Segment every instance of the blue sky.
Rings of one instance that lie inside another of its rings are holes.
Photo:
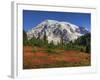
[[[23,27],[25,31],[27,31],[31,29],[43,21],[47,19],[56,20],[60,21],[64,21],[72,23],[78,26],[85,27],[90,31],[91,27],[91,14],[89,13],[77,13],[63,12],[59,12],[45,11],[39,11],[27,10],[23,10]]]

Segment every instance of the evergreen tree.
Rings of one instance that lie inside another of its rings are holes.
[[[38,35],[37,39],[40,39],[40,33],[38,33]]]
[[[63,36],[61,36],[61,38],[60,42],[63,46]]]
[[[43,40],[46,41],[47,40],[46,31],[44,31],[44,33]]]
[[[27,45],[28,44],[27,35],[24,29],[23,32],[23,45]]]
[[[27,35],[24,29],[23,31],[23,40],[27,40]]]
[[[86,47],[86,48],[85,52],[90,53],[91,47],[91,34],[89,33],[86,34],[80,37],[74,42],[76,46],[77,45],[82,46]]]

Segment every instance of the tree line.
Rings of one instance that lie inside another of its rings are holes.
[[[91,53],[91,35],[92,34],[88,33],[80,37],[73,42],[71,41],[67,43],[63,43],[63,42],[62,40],[60,44],[59,42],[56,46],[53,42],[52,40],[51,43],[48,43],[47,36],[46,37],[46,32],[44,32],[43,40],[42,38],[41,40],[39,35],[38,38],[35,38],[33,35],[33,38],[29,40],[27,39],[27,35],[25,31],[23,29],[23,45],[25,46],[29,46],[27,45],[35,47],[34,46],[40,47],[44,48],[42,47],[47,48],[45,49],[49,52],[52,52],[56,49],[71,50],[76,50],[88,53]]]

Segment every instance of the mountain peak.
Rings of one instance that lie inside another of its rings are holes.
[[[62,39],[64,43],[65,42],[73,41],[82,35],[88,32],[85,28],[81,28],[78,26],[69,22],[60,21],[47,19],[48,20],[45,20],[39,24],[34,28],[31,30],[27,32],[27,35],[28,39],[31,39],[33,36],[37,38],[40,37],[38,38],[43,39],[43,38],[45,34],[49,43],[52,41],[54,42],[54,44],[60,43]]]
[[[58,22],[60,21],[49,19],[43,21],[46,22],[46,21],[49,22]]]

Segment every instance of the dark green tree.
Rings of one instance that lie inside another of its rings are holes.
[[[44,31],[44,33],[43,40],[46,41],[47,40],[46,31]]]
[[[86,34],[80,37],[74,42],[76,46],[77,45],[82,46],[86,47],[86,48],[85,52],[90,53],[91,49],[91,34],[89,33]]]
[[[40,39],[40,33],[38,33],[38,35],[37,39]]]
[[[27,35],[24,29],[23,31],[23,45],[28,45]]]
[[[23,31],[23,40],[27,40],[27,35],[24,29]]]
[[[91,37],[90,33],[88,33],[78,38],[75,42],[76,44],[86,46],[86,45],[90,45],[91,41]]]

